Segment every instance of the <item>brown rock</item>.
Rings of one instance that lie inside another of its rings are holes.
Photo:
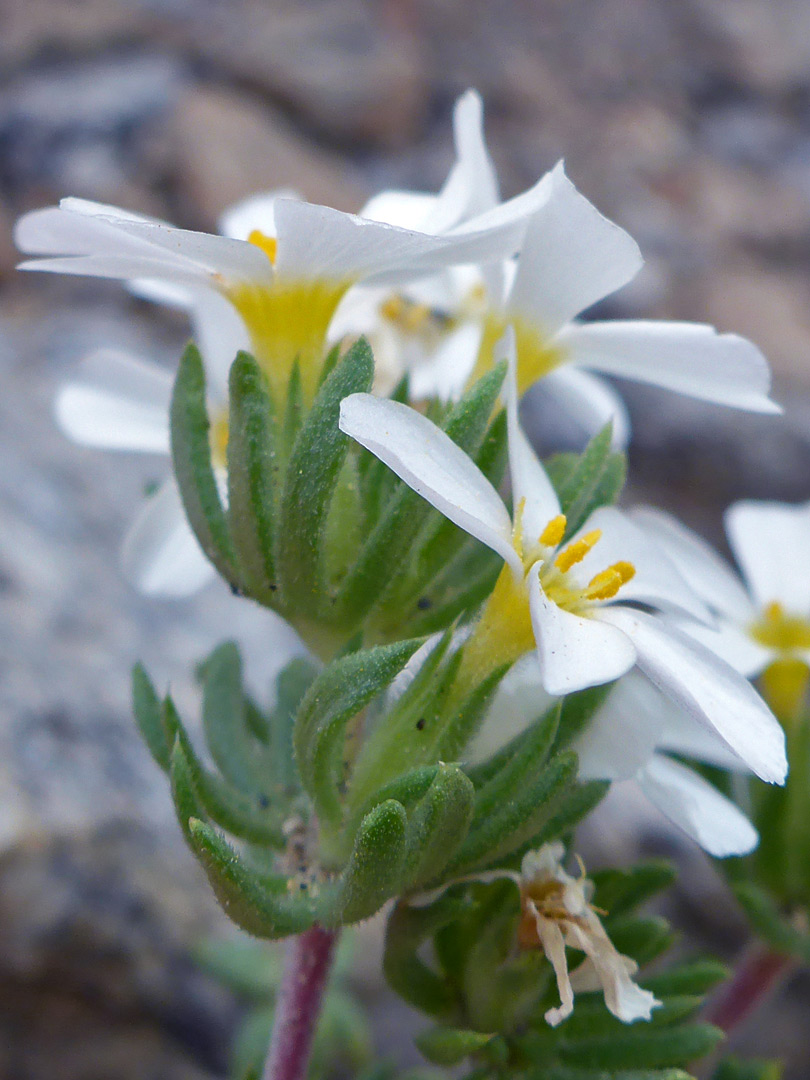
[[[200,23],[193,31],[193,47],[216,66],[281,100],[331,139],[358,141],[392,148],[410,144],[419,128],[427,107],[427,85],[422,59],[413,38],[392,22],[388,27],[371,17],[369,6],[354,2],[325,3],[283,11],[260,0],[244,8],[236,19],[230,11],[212,34],[210,25]]]
[[[69,3],[56,3],[52,0],[5,0],[0,6],[0,69],[6,73],[20,68],[40,53],[55,49],[65,52],[88,52],[141,35],[152,21],[135,5],[112,3],[108,0],[73,0]]]
[[[197,87],[180,98],[171,122],[179,181],[193,213],[207,226],[212,226],[225,207],[248,195],[276,188],[292,188],[308,199],[354,212],[365,202],[366,193],[360,181],[338,157],[318,148],[292,131],[276,113],[234,92]]]
[[[737,267],[708,275],[704,283],[706,290],[707,318],[723,330],[732,330],[752,339],[767,355],[776,374],[798,382],[805,388],[810,387],[810,277],[798,272],[774,271],[752,266]]]

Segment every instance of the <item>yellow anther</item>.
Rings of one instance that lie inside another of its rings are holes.
[[[380,315],[388,321],[395,322],[399,321],[402,316],[405,306],[403,298],[395,294],[393,294],[386,299],[380,306]]]
[[[597,529],[588,533],[564,549],[555,560],[555,566],[563,573],[567,572],[570,568],[584,559],[600,539],[602,534],[601,530]]]
[[[584,595],[591,600],[605,600],[614,597],[623,585],[634,577],[636,570],[630,562],[621,561],[616,563],[594,576],[584,591]]]
[[[773,601],[768,603],[764,610],[764,619],[769,622],[774,622],[781,621],[785,616],[785,611],[783,605],[778,601]]]
[[[269,237],[258,229],[253,229],[248,236],[248,242],[262,250],[268,258],[271,264],[275,265],[277,253],[277,240],[273,237]]]
[[[549,547],[555,547],[562,541],[567,525],[567,520],[565,514],[559,514],[548,522],[539,538],[539,543]]]
[[[431,308],[426,304],[410,304],[407,309],[402,320],[404,330],[415,333],[419,331],[428,323],[431,317]]]

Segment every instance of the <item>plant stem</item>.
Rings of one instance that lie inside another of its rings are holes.
[[[316,926],[287,941],[283,976],[276,1002],[274,1023],[270,1047],[264,1070],[264,1080],[304,1080],[306,1074],[325,989],[331,969],[339,931],[327,930]]]
[[[741,961],[730,981],[722,987],[711,1003],[707,1011],[706,1019],[720,1028],[728,1035],[738,1028],[755,1008],[764,1000],[793,969],[796,963],[790,956],[776,952],[762,942],[753,942],[745,951]]]

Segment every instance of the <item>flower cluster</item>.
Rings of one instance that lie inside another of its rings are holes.
[[[142,507],[124,543],[125,571],[147,593],[188,595],[218,570],[234,588],[286,616],[324,669],[294,701],[295,814],[282,802],[288,781],[265,785],[259,765],[276,735],[240,696],[231,659],[220,671],[244,745],[206,719],[214,757],[230,789],[199,764],[173,707],[140,682],[139,719],[160,766],[171,773],[182,826],[220,892],[248,926],[272,936],[364,918],[389,898],[506,877],[519,885],[521,912],[516,945],[542,951],[552,965],[563,1004],[545,1015],[556,1026],[573,1010],[573,990],[602,989],[609,1012],[627,1023],[650,1016],[656,998],[631,980],[636,964],[612,947],[586,884],[563,869],[566,817],[548,834],[554,800],[597,781],[633,780],[671,820],[716,857],[747,854],[757,845],[757,831],[735,802],[692,767],[697,761],[779,785],[788,773],[782,722],[805,694],[810,656],[810,575],[800,572],[810,535],[809,508],[743,503],[728,511],[729,536],[746,584],[699,539],[658,510],[616,508],[629,424],[617,392],[594,372],[634,379],[726,406],[773,414],[768,364],[753,343],[705,325],[641,320],[590,322],[581,314],[631,280],[643,264],[637,244],[579,193],[559,163],[526,192],[504,202],[484,140],[481,100],[472,90],[457,102],[454,119],[456,160],[439,194],[384,191],[353,216],[278,191],[255,197],[226,212],[216,237],[74,198],[27,215],[16,226],[25,269],[121,279],[137,295],[187,311],[195,343],[174,380],[162,367],[106,346],[86,359],[57,397],[56,414],[67,435],[87,445],[173,457],[174,468]],[[596,433],[584,455],[541,462],[520,426],[520,397],[541,379],[565,411]],[[209,825],[277,847],[277,880],[252,876]],[[503,801],[529,746],[545,787],[515,815]],[[307,840],[303,900],[290,884],[290,820]],[[569,978],[565,948],[583,951],[587,958]],[[748,680],[761,675],[764,699]]]

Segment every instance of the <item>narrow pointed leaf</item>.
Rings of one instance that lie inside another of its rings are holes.
[[[473,814],[474,786],[458,767],[441,764],[430,788],[408,818],[405,887],[412,889],[440,874],[466,837]]]
[[[418,1035],[415,1040],[417,1046],[425,1058],[434,1064],[444,1066],[452,1066],[461,1063],[464,1059],[481,1050],[493,1039],[493,1035],[470,1030],[441,1027],[436,1027]]]
[[[292,899],[280,891],[283,886],[279,883],[278,891],[271,891],[263,881],[249,870],[234,849],[223,840],[215,830],[198,820],[191,819],[190,828],[191,843],[204,868],[218,900],[232,921],[249,933],[257,937],[273,939],[303,932],[313,924],[313,915],[307,902]]]
[[[350,441],[338,428],[340,400],[350,394],[369,390],[373,379],[373,357],[366,342],[360,341],[346,353],[321,387],[298,432],[288,463],[281,500],[277,565],[285,600],[303,613],[315,613],[323,601],[321,539],[333,493]]]
[[[252,356],[241,351],[232,365],[229,382],[230,409],[228,443],[228,518],[233,546],[246,589],[257,599],[270,603],[277,588],[274,566],[274,523],[278,466],[273,406],[263,374]]]
[[[406,837],[407,819],[403,807],[394,800],[388,800],[374,809],[361,823],[352,853],[340,879],[335,904],[336,915],[340,922],[351,923],[367,918],[376,913],[386,901],[397,893],[401,884],[406,854]]]
[[[357,652],[333,662],[316,678],[304,697],[295,723],[294,738],[296,758],[303,785],[314,802],[321,821],[337,825],[342,813],[341,792],[346,724],[381,691],[388,686],[420,644],[417,639]]]
[[[211,755],[225,778],[238,789],[256,792],[267,790],[267,778],[261,775],[260,760],[255,753],[255,741],[246,721],[246,705],[243,689],[241,660],[237,646],[232,642],[226,642],[215,650],[206,662],[203,696],[203,725]]]
[[[162,718],[161,703],[145,670],[141,664],[136,664],[132,673],[132,690],[134,714],[140,731],[154,760],[164,772],[168,772],[170,764],[170,744],[167,740]]]
[[[206,383],[203,363],[197,347],[190,343],[185,352],[178,370],[171,403],[171,441],[174,470],[189,521],[204,552],[228,581],[238,586],[239,582],[234,563],[234,555],[225,514],[221,504],[211,460],[210,425],[206,400]]]
[[[387,982],[395,992],[407,1002],[436,1019],[451,1023],[460,1020],[460,1004],[456,991],[447,977],[436,972],[425,963],[420,954],[422,945],[445,925],[454,921],[465,909],[465,902],[446,894],[427,907],[415,907],[402,902],[398,903],[389,919],[386,934],[383,967]]]

